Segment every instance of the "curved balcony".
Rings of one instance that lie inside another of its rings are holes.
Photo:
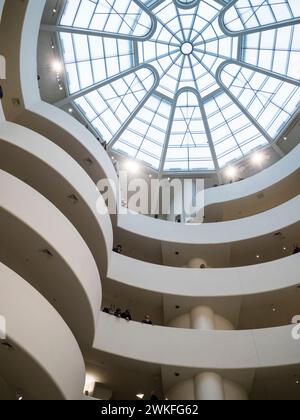
[[[85,376],[85,368],[83,358],[77,343],[69,328],[51,305],[31,286],[21,277],[0,262],[0,308],[1,316],[6,322],[6,338],[0,341],[0,376],[6,380],[14,392],[12,398],[17,399],[18,392],[23,399],[46,400],[81,399]]]
[[[207,245],[226,244],[235,242],[244,241],[270,234],[292,225],[299,221],[300,199],[300,195],[285,203],[268,211],[252,216],[245,218],[226,222],[203,224],[176,224],[154,219],[149,217],[135,214],[130,212],[126,215],[119,215],[118,222],[119,227],[125,231],[132,233],[138,236],[168,243],[196,245]]]
[[[91,180],[83,169],[66,153],[49,140],[27,128],[8,122],[2,122],[0,126],[0,168],[23,180],[55,205],[73,224],[86,242],[92,252],[102,278],[106,275],[113,242],[113,236],[111,220],[108,214],[101,215],[97,212],[96,205],[99,200],[103,201],[102,197]]]
[[[268,293],[292,287],[296,287],[299,283],[299,272],[300,254],[267,263],[254,266],[232,268],[216,269],[210,269],[204,270],[164,266],[148,263],[130,258],[113,252],[108,273],[108,279],[117,283],[123,285],[144,291],[165,295],[170,295],[180,297],[200,298],[244,296]]]

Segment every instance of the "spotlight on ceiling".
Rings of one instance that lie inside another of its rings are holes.
[[[140,167],[138,163],[134,161],[130,160],[125,163],[125,167],[127,170],[128,171],[132,173],[137,173],[139,171]]]
[[[258,166],[263,164],[263,163],[265,160],[265,154],[262,152],[255,152],[252,156],[251,160],[253,164]]]
[[[138,393],[140,394],[136,394],[136,397],[141,400],[144,398],[144,394],[142,393]]]
[[[55,73],[60,73],[62,70],[62,66],[61,62],[60,62],[56,60],[52,63],[52,67],[53,71],[57,72]]]
[[[234,179],[237,175],[238,172],[236,167],[230,166],[226,169],[225,174],[228,179]]]

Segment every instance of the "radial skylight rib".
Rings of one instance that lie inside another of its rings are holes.
[[[242,158],[255,149],[274,143],[298,110],[300,70],[300,0],[196,0],[68,0],[59,26],[44,30],[59,31],[68,83],[69,97],[59,102],[59,107],[74,102],[101,137],[109,143],[109,148],[142,161],[160,172],[218,170],[227,164]]]
[[[177,101],[169,139],[164,171],[183,171],[206,170],[214,170],[214,164],[206,133],[205,126],[201,113],[199,101],[195,93],[188,91],[181,93],[178,97]]]
[[[102,138],[107,142],[112,141],[117,133],[126,123],[132,117],[132,113],[136,110],[140,108],[142,102],[151,92],[155,85],[155,77],[153,72],[148,68],[142,68],[123,77],[118,79],[110,84],[103,87],[80,98],[76,99],[75,103],[80,107],[85,114],[87,118],[91,123],[99,132]]]
[[[259,33],[249,34],[246,38],[243,47],[243,59],[248,63],[280,74],[286,76],[296,79],[300,79],[300,25],[294,25],[296,26],[285,27],[271,30]]]
[[[125,40],[120,40],[108,38],[100,38],[92,36],[64,33],[60,34],[64,55],[65,66],[69,83],[69,90],[71,94],[76,92],[129,69],[133,65],[134,59],[134,55],[132,43]]]
[[[228,162],[241,158],[252,150],[268,143],[266,139],[256,128],[226,93],[217,96],[204,105],[212,138],[220,167],[225,166]]]

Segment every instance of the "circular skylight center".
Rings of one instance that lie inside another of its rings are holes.
[[[189,42],[186,42],[182,44],[181,49],[182,54],[186,55],[190,55],[193,51],[194,47],[193,49],[193,44]]]

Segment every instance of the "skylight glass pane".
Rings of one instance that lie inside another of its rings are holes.
[[[172,98],[180,88],[194,88],[199,90],[202,96],[208,95],[219,88],[218,84],[215,78],[217,68],[225,59],[237,57],[237,40],[224,35],[220,28],[218,19],[222,6],[212,0],[202,0],[197,6],[186,9],[180,9],[180,16],[173,0],[166,0],[153,9],[157,22],[157,30],[150,40],[139,44],[139,61],[148,63],[154,66],[160,75],[160,83],[158,91]],[[189,54],[184,52],[184,46],[189,44],[191,49]]]
[[[293,26],[289,26],[253,34],[247,35],[243,47],[243,59],[250,64],[296,79],[300,79],[300,47],[299,43],[300,37],[300,25]]]
[[[64,33],[60,34],[67,75],[69,82],[69,87],[70,93],[74,93],[122,72],[129,69],[132,65],[134,59],[132,42],[125,40],[119,40],[108,38],[101,38],[92,36]]]
[[[300,15],[300,4],[299,0],[237,0],[224,14],[223,19],[225,26],[229,31],[236,32],[257,28],[259,30],[260,27],[266,25],[272,25],[293,19],[299,19]]]

